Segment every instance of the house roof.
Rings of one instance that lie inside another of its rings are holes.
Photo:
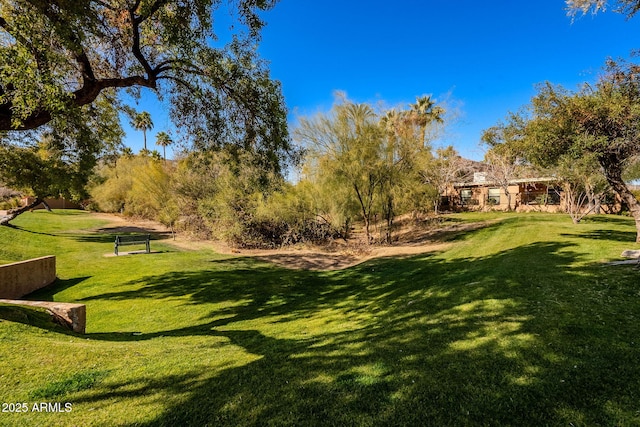
[[[454,183],[454,188],[465,187],[474,187],[489,186],[493,186],[498,185],[494,182],[485,180],[487,175],[475,173],[474,176],[474,180],[470,182],[464,182]],[[553,183],[558,182],[559,179],[554,177],[531,177],[527,178],[521,178],[510,180],[508,184],[513,185],[531,183]]]

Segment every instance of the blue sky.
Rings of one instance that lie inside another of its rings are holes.
[[[355,102],[384,102],[390,106],[404,106],[415,101],[416,96],[431,94],[439,101],[445,101],[459,113],[438,145],[452,144],[466,157],[480,160],[484,155],[479,143],[482,131],[528,102],[535,92],[535,85],[548,80],[574,90],[582,82],[595,80],[607,57],[628,57],[631,50],[640,48],[640,16],[628,21],[623,15],[610,12],[576,17],[575,21],[566,16],[564,0],[437,1],[433,0],[359,1],[332,0],[318,1],[282,0],[263,17],[267,22],[259,49],[262,57],[269,61],[272,77],[281,83],[292,127],[298,117],[328,110],[332,106],[335,90],[343,91]],[[146,97],[138,108],[151,112],[156,127],[147,135],[151,149],[156,133],[170,128],[166,114]],[[126,144],[137,150],[142,146],[142,133],[127,129]],[[221,31],[225,29],[227,17],[223,15]]]

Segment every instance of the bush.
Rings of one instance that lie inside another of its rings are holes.
[[[339,237],[339,233],[328,223],[318,220],[305,220],[293,223],[275,220],[255,220],[247,223],[244,228],[242,233],[238,233],[233,243],[239,247],[250,248],[274,248],[303,243],[321,243]]]
[[[21,199],[17,197],[13,197],[15,198],[12,198],[0,201],[0,210],[9,210],[20,207],[21,205]]]
[[[284,183],[282,177],[266,171],[248,155],[233,156],[224,152],[192,153],[173,166],[148,156],[125,156],[118,159],[114,166],[103,166],[98,172],[97,184],[92,189],[93,201],[103,210],[152,219],[178,230],[202,238],[213,238],[226,241],[232,245],[248,248],[271,248],[300,243],[322,242],[340,236],[339,227],[345,224],[350,224],[350,220],[321,209],[313,188],[303,185],[295,186]]]
[[[19,207],[21,206],[20,193],[16,191],[9,188],[0,186],[0,210],[8,210]]]
[[[92,197],[91,208],[108,212],[117,212],[159,221],[168,226],[173,226],[178,216],[178,208],[173,195],[174,185],[172,181],[173,173],[169,164],[154,157],[146,156],[122,156],[113,166],[103,165],[98,171],[98,182],[91,190]]]

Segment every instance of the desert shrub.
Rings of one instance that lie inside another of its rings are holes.
[[[262,219],[249,221],[246,225],[242,233],[238,234],[233,242],[237,246],[248,248],[274,248],[303,243],[321,243],[335,238],[339,236],[335,229],[329,224],[320,220],[309,219],[293,222],[287,222],[283,221]]]
[[[9,210],[20,207],[21,205],[21,199],[16,197],[17,198],[12,198],[5,200],[0,201],[0,210]]]
[[[101,167],[96,182],[91,192],[94,202],[101,210],[157,220],[181,232],[204,238],[212,238],[226,241],[234,246],[269,248],[305,242],[321,242],[347,233],[351,221],[342,214],[346,209],[336,203],[335,193],[321,191],[313,184],[306,182],[295,185],[285,183],[282,177],[267,171],[250,155],[220,151],[191,153],[172,165],[150,156],[122,156],[114,165]]]
[[[15,208],[21,206],[20,192],[14,190],[6,187],[0,186],[0,210],[7,210]]]
[[[179,208],[173,197],[174,189],[172,165],[152,156],[138,155],[138,156],[122,156],[112,165],[102,165],[97,171],[97,178],[94,185],[90,190],[92,197],[91,205],[93,209],[109,212],[120,212],[124,214],[156,220],[168,226],[173,227],[179,215]]]

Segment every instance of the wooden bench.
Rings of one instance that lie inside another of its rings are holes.
[[[127,245],[140,245],[144,244],[146,248],[146,253],[150,253],[150,235],[136,235],[116,236],[115,240],[114,251],[116,256],[119,255],[119,247]]]

